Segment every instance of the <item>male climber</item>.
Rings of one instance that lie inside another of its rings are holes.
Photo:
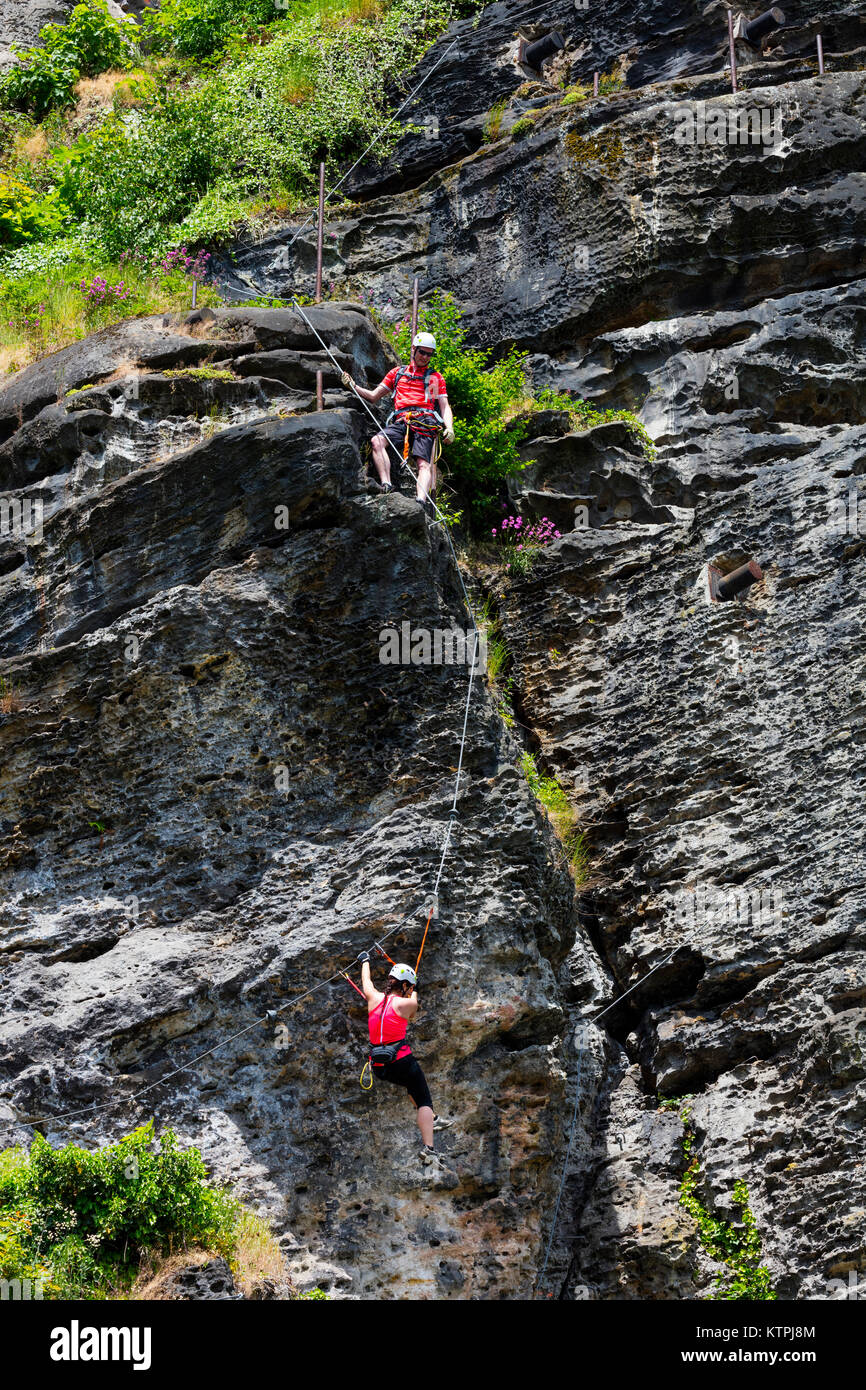
[[[395,964],[389,973],[385,993],[380,992],[372,983],[369,952],[360,954],[362,988],[367,1002],[372,1071],[374,1076],[405,1087],[417,1110],[417,1123],[423,1140],[422,1159],[427,1162],[433,1158],[434,1115],[429,1088],[422,1069],[405,1041],[409,1022],[417,1012],[416,972],[405,964]],[[437,1127],[443,1127],[444,1122],[437,1121]]]
[[[384,429],[372,438],[373,457],[383,491],[391,491],[391,444],[402,457],[408,428],[410,449],[417,468],[416,498],[428,513],[434,513],[430,497],[436,486],[435,445],[438,432],[444,423],[443,439],[449,444],[454,442],[453,416],[448,400],[445,380],[432,366],[432,358],[436,348],[435,336],[421,331],[413,340],[411,365],[390,369],[378,387],[369,389],[357,385],[348,373],[342,373],[342,383],[371,403],[393,393],[394,407]]]

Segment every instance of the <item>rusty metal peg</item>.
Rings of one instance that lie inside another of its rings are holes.
[[[755,583],[763,580],[763,573],[756,561],[752,560],[724,576],[716,566],[708,566],[711,597],[713,601],[732,599]]]

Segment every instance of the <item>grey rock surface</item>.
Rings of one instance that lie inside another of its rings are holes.
[[[449,815],[468,678],[466,666],[382,665],[380,632],[405,620],[431,631],[468,621],[444,535],[408,496],[369,494],[359,447],[364,423],[344,405],[315,413],[308,343],[299,318],[276,310],[217,315],[195,342],[150,320],[126,327],[142,367],[43,406],[45,382],[103,375],[112,362],[111,340],[93,340],[18,375],[4,414],[27,416],[3,446],[4,487],[46,497],[41,539],[2,538],[4,691],[0,851],[6,888],[0,926],[4,1141],[21,1140],[22,1117],[42,1116],[50,1141],[114,1139],[152,1113],[200,1147],[211,1169],[275,1222],[294,1283],[352,1297],[530,1297],[558,1173],[568,1068],[569,977],[561,969],[576,937],[574,890],[557,845],[514,766],[516,751],[480,681],[470,713],[459,819],[424,960],[423,1013],[415,1040],[439,1103],[457,1122],[442,1138],[445,1166],[422,1167],[412,1110],[403,1092],[359,1089],[367,1016],[337,972],[406,916],[388,948],[415,960]],[[362,313],[325,308],[316,319],[354,371],[388,360],[380,338]],[[165,376],[166,361],[189,362],[191,347],[235,368],[236,382]],[[283,377],[254,375],[250,359],[279,358]],[[599,970],[587,973],[585,995],[605,987]]]
[[[734,1184],[744,1182],[779,1298],[826,1299],[831,1280],[866,1270],[866,1182],[860,1148],[866,1098],[863,579],[866,509],[863,16],[846,6],[829,16],[810,0],[763,56],[740,52],[742,91],[726,92],[723,7],[606,7],[587,36],[561,4],[543,18],[568,27],[566,82],[618,63],[626,87],[605,99],[567,104],[560,88],[508,66],[520,6],[497,4],[435,45],[410,82],[432,73],[414,117],[435,112],[439,130],[405,134],[387,168],[364,167],[326,239],[325,279],[349,299],[314,311],[340,363],[371,385],[393,361],[356,297],[363,293],[388,317],[403,315],[413,279],[455,292],[476,342],[528,348],[533,382],[638,414],[654,443],[653,457],[622,420],[578,431],[562,409],[535,417],[509,497],[527,520],[550,516],[563,534],[523,579],[481,556],[473,579],[494,604],[512,655],[517,731],[566,790],[584,829],[591,863],[576,898],[560,849],[516,768],[519,746],[485,691],[470,707],[465,794],[437,932],[428,947],[418,1053],[458,1124],[442,1135],[443,1167],[421,1169],[404,1098],[357,1089],[364,1012],[328,987],[265,1028],[254,1021],[331,974],[408,912],[400,952],[415,950],[449,809],[466,670],[379,665],[378,633],[406,618],[426,628],[467,622],[451,554],[409,497],[372,495],[362,471],[368,421],[327,375],[324,413],[312,412],[321,347],[296,315],[270,310],[223,311],[208,325],[146,319],[107,331],[18,375],[0,396],[0,488],[44,507],[43,539],[0,542],[4,690],[0,859],[9,884],[0,921],[5,1000],[0,1120],[19,1143],[29,1115],[105,1104],[71,1131],[94,1144],[138,1123],[145,1102],[276,1224],[294,1283],[359,1298],[530,1298],[537,1283],[568,1300],[705,1298],[719,1275],[681,1201],[686,1110],[702,1205],[714,1218],[740,1222]],[[233,294],[310,292],[313,236],[288,225],[222,267]],[[772,147],[679,144],[673,131],[703,103],[729,115],[757,106],[781,115]],[[708,564],[725,574],[753,559],[763,578],[734,601],[710,602]],[[231,371],[228,381],[165,374],[206,365]],[[819,22],[831,60],[818,78],[812,54]],[[501,136],[483,139],[492,106],[503,100]],[[455,57],[433,67],[456,33]]]

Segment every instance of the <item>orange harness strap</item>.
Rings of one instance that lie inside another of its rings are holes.
[[[425,944],[428,931],[433,916],[434,908],[431,907],[421,945],[416,963],[415,972],[417,977],[418,971]]]

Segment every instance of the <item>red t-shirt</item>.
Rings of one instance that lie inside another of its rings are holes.
[[[394,403],[394,409],[399,410],[406,407],[419,408],[431,408],[437,397],[447,397],[447,390],[444,378],[435,370],[431,371],[428,389],[428,396],[425,400],[424,387],[424,371],[418,373],[411,367],[404,373],[399,382]],[[395,379],[400,368],[392,368],[383,380],[388,390],[393,391]]]

